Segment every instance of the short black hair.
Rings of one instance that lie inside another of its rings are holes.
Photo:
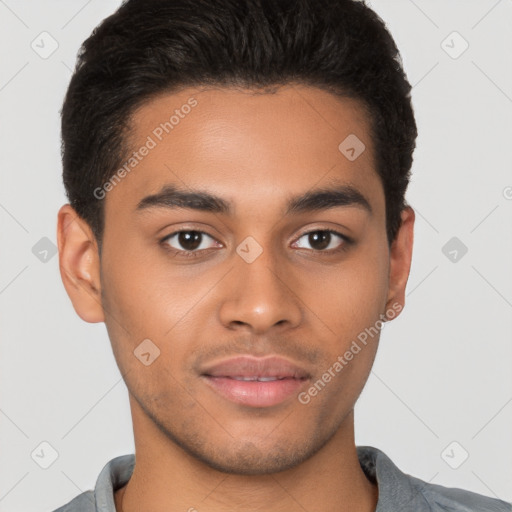
[[[394,240],[401,223],[401,211],[406,207],[405,194],[409,181],[417,130],[410,98],[411,87],[403,70],[400,54],[382,19],[361,0],[125,0],[115,13],[103,20],[81,46],[61,111],[63,179],[69,203],[90,226],[100,246],[104,227],[103,201],[93,193],[112,176],[129,154],[130,119],[137,107],[158,95],[196,86],[230,87],[259,90],[290,84],[311,85],[340,96],[359,99],[371,121],[371,133],[376,155],[376,170],[382,181],[386,202],[386,231],[389,245]]]

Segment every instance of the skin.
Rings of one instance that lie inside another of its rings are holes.
[[[185,89],[177,93],[162,95],[143,104],[132,117],[134,150],[140,147],[155,128],[192,96],[198,103],[104,199],[105,225],[101,258],[91,228],[66,204],[58,214],[58,239],[61,275],[77,314],[87,322],[105,322],[118,366],[129,390],[137,460],[130,483],[115,493],[116,510],[186,511],[192,509],[214,511],[375,511],[379,489],[366,478],[358,462],[354,438],[354,405],[366,382],[378,348],[378,334],[306,405],[293,396],[273,407],[255,408],[233,403],[214,392],[199,375],[198,367],[227,356],[243,354],[282,356],[308,370],[311,377],[301,390],[306,390],[325,373],[361,333],[395,305],[402,307],[412,257],[414,212],[409,206],[402,213],[402,227],[390,248],[386,236],[384,190],[376,171],[368,116],[355,99],[340,98],[313,87],[289,84],[270,95],[226,88]],[[160,207],[137,210],[138,201],[169,184],[205,190],[233,203],[233,215]],[[285,216],[286,200],[318,187],[351,184],[369,201],[372,214],[355,204]],[[176,238],[162,243],[162,238],[179,230],[204,231],[199,257],[190,259],[169,251],[187,249]],[[352,245],[333,234],[328,249],[345,248],[331,255],[303,233],[332,229],[355,240]],[[349,161],[337,148],[349,134],[356,134],[367,148],[355,161]],[[146,367],[132,353],[143,339],[149,339],[160,349],[160,356]],[[235,249],[250,235],[264,251],[250,264],[240,257]]]

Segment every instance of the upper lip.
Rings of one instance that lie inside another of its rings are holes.
[[[229,358],[205,367],[201,372],[202,375],[213,377],[264,377],[287,378],[304,379],[309,378],[309,374],[306,370],[286,359],[278,356],[258,357],[246,355]]]

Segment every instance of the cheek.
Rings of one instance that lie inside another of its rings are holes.
[[[126,244],[122,251],[111,246],[107,251],[105,247],[102,262],[102,291],[105,321],[115,356],[121,369],[139,368],[140,362],[133,356],[140,344],[149,339],[155,346],[154,352],[159,355],[154,364],[155,371],[159,363],[165,362],[166,367],[172,367],[175,372],[179,371],[180,361],[186,357],[188,351],[195,349],[194,342],[191,343],[201,321],[212,316],[211,305],[204,297],[218,280],[217,273],[209,272],[201,276],[191,276],[184,266],[173,265],[160,256],[151,261],[142,249],[138,250]]]
[[[119,367],[123,373],[134,367],[142,366],[141,361],[136,359],[134,351],[146,340],[150,340],[159,349],[160,344],[157,340],[159,333],[154,329],[156,317],[159,313],[154,307],[162,300],[152,284],[151,266],[147,265],[143,256],[129,240],[129,236],[124,233],[116,233],[104,238],[107,243],[104,244],[101,262],[102,280],[101,278],[103,308],[105,313],[105,322],[115,357]],[[158,354],[157,350],[153,348],[153,354]]]
[[[102,286],[106,306],[113,317],[110,321],[121,320],[134,339],[142,337],[161,337],[173,327],[174,323],[190,309],[190,303],[197,300],[198,291],[186,286],[186,281],[177,267],[171,274],[172,265],[161,255],[155,258],[152,251],[138,243],[130,242],[129,237],[125,237],[124,244],[120,244],[114,237],[109,246],[105,246],[102,261]]]
[[[305,302],[323,323],[330,328],[332,338],[338,341],[337,349],[340,349],[339,340],[346,342],[357,337],[359,333],[372,326],[380,319],[380,314],[384,312],[388,290],[388,261],[386,251],[361,247],[356,252],[335,268],[328,271],[321,278],[316,277],[316,286],[308,286],[308,298]]]

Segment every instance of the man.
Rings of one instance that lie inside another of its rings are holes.
[[[94,490],[81,494],[59,511],[321,511],[506,511],[511,506],[503,501],[427,483],[402,472],[380,449],[354,446],[354,406],[366,382],[376,354],[381,326],[401,313],[412,258],[414,211],[405,201],[417,131],[410,100],[410,86],[402,70],[397,48],[379,17],[360,1],[344,0],[128,0],[93,32],[84,45],[62,109],[64,181],[70,204],[62,206],[57,220],[61,277],[77,313],[84,321],[106,323],[116,361],[129,390],[136,454],[116,457],[103,468]]]

